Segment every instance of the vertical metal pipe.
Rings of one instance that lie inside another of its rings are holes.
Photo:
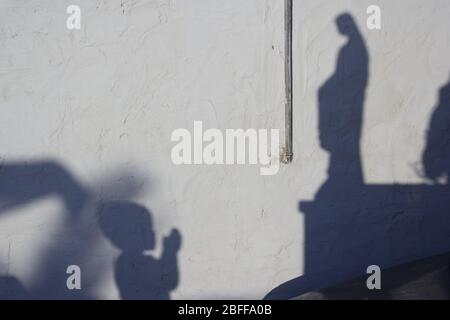
[[[285,42],[285,82],[286,97],[285,114],[285,148],[283,158],[283,162],[287,164],[292,162],[293,158],[293,83],[293,62],[292,64],[293,56],[292,57],[293,49],[292,41],[293,37],[293,0],[285,0],[285,33],[286,37]]]

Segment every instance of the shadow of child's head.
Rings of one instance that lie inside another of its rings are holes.
[[[130,202],[123,201],[111,202],[102,204],[99,208],[99,224],[103,233],[111,242],[115,246],[124,252],[129,253],[140,253],[146,250],[152,250],[155,246],[155,233],[153,229],[153,225],[151,213],[143,206]]]

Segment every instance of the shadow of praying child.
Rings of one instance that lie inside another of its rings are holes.
[[[154,249],[156,243],[151,213],[144,207],[131,202],[112,202],[101,205],[99,213],[99,224],[102,231],[115,247],[122,250],[115,264],[115,279],[122,299],[141,300],[169,300],[171,291],[178,286],[178,273],[177,256],[181,243],[181,236],[178,230],[172,230],[169,236],[163,238],[163,250],[160,260],[144,252]]]

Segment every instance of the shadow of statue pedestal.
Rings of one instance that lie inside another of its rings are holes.
[[[383,269],[444,253],[450,251],[450,188],[446,186],[414,185],[361,185],[339,188],[328,181],[322,187],[313,202],[300,202],[300,210],[304,215],[305,248],[304,259],[304,275],[288,282],[273,290],[266,298],[292,298],[308,292],[331,286],[356,277],[366,275],[367,268],[372,265],[377,265]],[[406,281],[413,281],[407,277]]]

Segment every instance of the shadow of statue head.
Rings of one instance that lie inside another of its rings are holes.
[[[115,247],[126,253],[142,253],[143,251],[155,249],[155,233],[153,229],[153,223],[151,214],[144,206],[129,202],[109,202],[111,203],[102,204],[99,211],[99,224],[102,231]]]
[[[350,36],[356,32],[358,30],[354,20],[352,16],[348,13],[343,13],[336,18],[336,23],[339,33],[345,36]]]

